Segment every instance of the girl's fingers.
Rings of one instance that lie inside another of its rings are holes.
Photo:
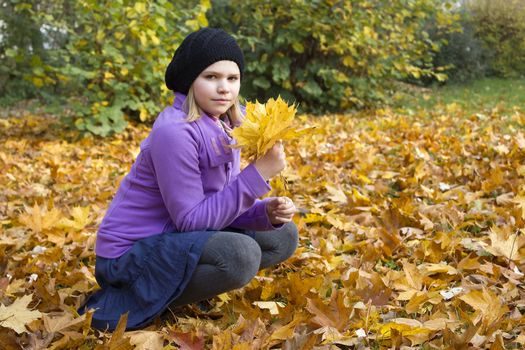
[[[279,202],[280,203],[279,206],[282,207],[293,207],[295,206],[292,200],[286,197],[280,197]]]
[[[291,199],[287,197],[279,197],[272,200],[268,203],[269,207],[269,214],[276,220],[287,220],[283,222],[290,222],[293,216],[297,211],[296,207]]]
[[[276,210],[287,210],[294,209],[295,211],[296,207],[292,204],[292,205],[285,204],[287,205],[278,205],[280,206],[276,207]]]
[[[279,198],[277,198],[273,199],[268,202],[268,205],[270,209],[275,210],[282,205],[283,205],[284,202],[282,200],[280,196]]]
[[[281,213],[274,213],[273,216],[277,218],[278,217],[282,218],[282,217],[286,218],[290,218],[291,220],[295,214],[295,212],[288,213],[284,213],[280,212]]]
[[[280,210],[279,209],[274,211],[274,215],[279,216],[286,216],[291,215],[296,213],[298,211],[294,208],[286,208],[288,209]]]
[[[293,204],[293,201],[290,199],[286,197],[279,197],[279,202],[280,204],[284,204],[288,205]]]
[[[290,205],[280,205],[276,207],[275,206],[274,211],[281,211],[296,210],[296,207],[294,205],[288,206]]]

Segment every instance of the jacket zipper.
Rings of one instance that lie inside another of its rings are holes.
[[[225,164],[226,174],[226,182],[225,187],[229,184],[231,173],[231,166],[230,162],[229,162]]]
[[[226,178],[226,182],[223,188],[223,189],[229,184],[231,175],[231,164],[232,163],[229,162],[225,163]],[[230,137],[229,133],[225,131],[228,127],[229,128],[221,119],[218,119],[218,123],[219,127],[223,133],[224,134],[225,134],[227,139],[231,138]]]

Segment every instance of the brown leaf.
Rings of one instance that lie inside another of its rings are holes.
[[[416,313],[424,302],[428,301],[428,297],[427,293],[423,292],[416,292],[412,297],[409,302],[405,305],[406,312],[410,314],[411,313]]]
[[[408,282],[411,287],[418,291],[422,289],[423,283],[423,277],[420,273],[416,266],[413,264],[411,264],[404,260],[403,265],[403,269],[405,273],[406,278]]]
[[[108,344],[110,350],[133,350],[134,346],[131,343],[129,338],[124,336],[125,331],[128,317],[128,313],[124,313],[120,318],[116,328],[115,329]]]
[[[307,304],[306,308],[314,317],[309,321],[322,327],[329,326],[341,331],[348,326],[348,319],[353,309],[349,308],[344,305],[344,295],[340,292],[334,291],[328,305],[324,304],[322,301],[318,300],[307,299]]]
[[[469,348],[469,344],[470,340],[474,337],[480,326],[479,324],[475,325],[468,321],[467,329],[461,334],[455,334],[454,332],[447,328],[444,329],[444,342],[447,346],[446,350],[447,349],[454,350],[466,350]]]
[[[174,341],[180,348],[180,350],[200,350],[204,348],[204,338],[200,337],[192,332],[182,333],[184,332],[170,332],[169,335],[170,340]]]

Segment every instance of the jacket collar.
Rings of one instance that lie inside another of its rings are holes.
[[[182,110],[183,108],[182,109],[183,104],[186,99],[186,95],[179,92],[174,92],[174,96],[175,96],[174,100],[173,105],[176,109]]]
[[[203,141],[207,152],[210,164],[213,167],[233,161],[233,153],[229,145],[235,142],[229,138],[219,126],[214,118],[205,113],[203,113],[201,117],[194,122],[197,127],[200,131],[203,137]],[[187,95],[175,91],[175,98],[173,103],[173,107],[180,110],[183,110],[183,105]]]

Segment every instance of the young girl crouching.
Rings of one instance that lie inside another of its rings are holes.
[[[241,124],[243,117],[238,98],[244,65],[243,53],[233,37],[220,29],[204,28],[187,36],[177,50],[166,72],[166,86],[175,93],[174,103],[159,114],[148,137],[140,144],[140,152],[130,171],[122,181],[97,232],[95,277],[101,289],[92,294],[79,312],[95,309],[91,325],[97,329],[114,330],[122,314],[128,312],[127,330],[144,327],[169,306],[175,307],[203,300],[246,285],[260,269],[270,267],[289,258],[297,248],[298,234],[292,219],[296,209],[292,201],[285,197],[259,198],[271,190],[268,180],[282,171],[286,165],[283,146],[279,142],[262,157],[240,171],[240,151],[229,147],[234,142],[228,131]]]

